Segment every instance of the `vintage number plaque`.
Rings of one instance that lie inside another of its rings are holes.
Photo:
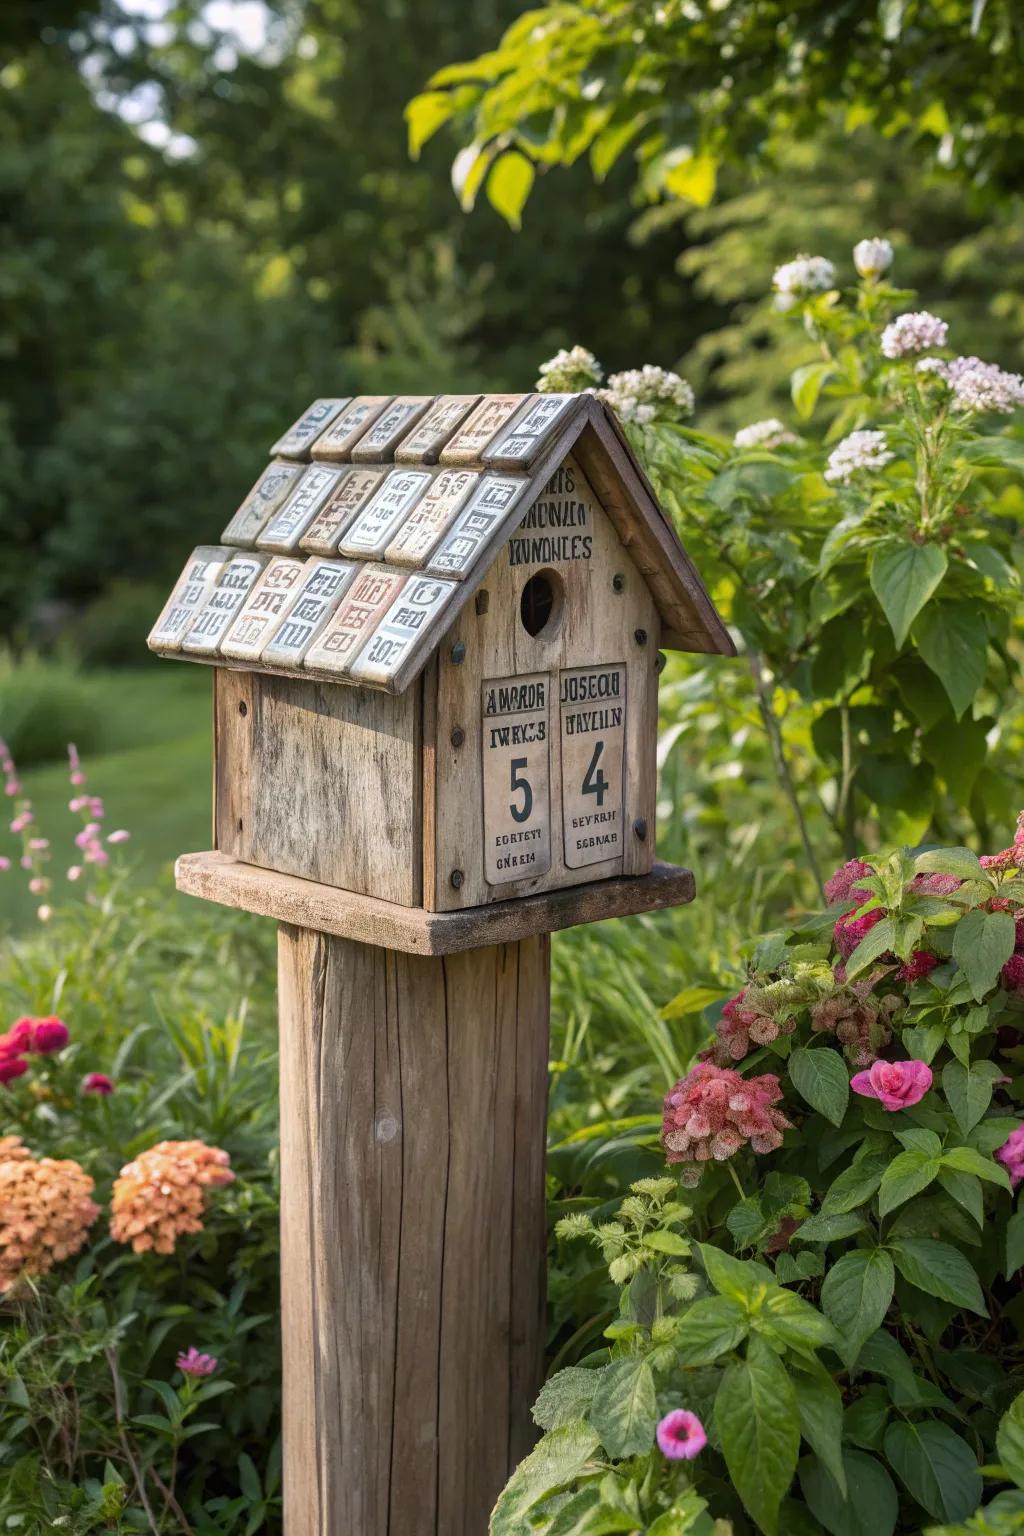
[[[328,425],[349,403],[349,398],[318,398],[271,448],[271,454],[294,458],[305,456],[313,443],[322,433]]]
[[[547,673],[484,681],[482,688],[482,760],[485,879],[491,886],[545,875],[551,866],[551,823],[549,755],[551,678]]]
[[[281,553],[291,553],[297,547],[299,540],[335,488],[344,469],[324,464],[314,464],[307,467],[291,494],[257,540],[257,547]]]
[[[436,463],[440,452],[448,440],[478,402],[479,395],[445,395],[438,398],[422,420],[397,446],[394,456],[396,463]]]
[[[274,630],[298,597],[305,568],[304,562],[290,557],[277,557],[272,559],[253,588],[221,644],[220,651],[223,656],[241,660],[257,660]]]
[[[261,660],[273,665],[292,666],[299,664],[308,648],[327,621],[353,580],[359,567],[349,562],[325,560],[312,560],[305,565],[299,594],[286,617],[279,623],[261,654]]]
[[[387,686],[395,680],[398,673],[410,663],[415,652],[432,639],[438,628],[434,622],[458,588],[456,583],[412,574],[350,670],[354,680]]]
[[[383,615],[391,605],[406,581],[406,573],[377,565],[367,565],[358,569],[357,575],[339,607],[303,657],[304,667],[347,675],[356,657]]]
[[[257,554],[238,554],[231,559],[222,572],[217,586],[190,626],[181,647],[185,652],[201,655],[216,655],[223,639],[270,557]]]
[[[430,573],[450,576],[461,581],[474,568],[486,549],[494,542],[523,495],[528,481],[507,476],[485,475],[439,547],[428,562],[427,569]]]
[[[570,868],[579,868],[621,857],[624,849],[623,775],[626,705],[626,665],[612,665],[566,670],[560,674],[560,722],[562,801],[565,863]]]
[[[325,432],[316,441],[311,450],[313,460],[344,461],[348,459],[352,448],[391,402],[392,396],[357,396],[331,423]]]
[[[507,468],[528,469],[535,461],[548,441],[552,437],[562,418],[578,399],[577,395],[552,393],[533,397],[533,401],[485,451],[483,457],[484,464]]]
[[[222,571],[233,551],[217,546],[200,546],[193,551],[148,639],[148,645],[155,650],[178,650],[193,618],[212,594]]]
[[[378,487],[385,473],[383,469],[348,466],[330,497],[308,527],[299,542],[299,549],[313,554],[330,555],[336,553],[341,537]]]
[[[303,472],[303,465],[292,462],[277,462],[269,465],[264,471],[226,527],[221,537],[225,544],[244,547],[251,546],[271,518],[294,488],[298,478]]]
[[[440,540],[479,479],[478,472],[459,469],[446,469],[439,472],[414,508],[401,524],[397,533],[387,548],[384,557],[387,562],[403,565],[421,566]]]
[[[485,397],[439,454],[442,465],[472,465],[479,462],[484,449],[528,398],[522,394]]]
[[[345,556],[365,559],[381,558],[395,531],[423,494],[433,475],[431,470],[393,469],[340,540],[340,552]]]

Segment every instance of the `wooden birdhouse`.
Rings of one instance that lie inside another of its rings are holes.
[[[731,653],[731,640],[609,410],[591,396],[555,395],[319,399],[273,447],[275,456],[224,531],[220,545],[195,550],[148,641],[155,651],[215,666],[215,838],[217,850],[241,862],[408,907],[451,912],[652,869],[654,857],[657,692],[660,648]]]

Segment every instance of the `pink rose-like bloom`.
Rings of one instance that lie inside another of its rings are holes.
[[[209,1354],[199,1352],[195,1346],[190,1346],[188,1350],[178,1355],[175,1363],[178,1369],[187,1375],[201,1377],[212,1375],[218,1369],[218,1359]]]
[[[656,1437],[659,1448],[666,1458],[672,1460],[692,1460],[707,1446],[707,1435],[699,1418],[689,1410],[678,1409],[670,1412],[661,1419],[656,1428]]]
[[[708,1161],[725,1161],[748,1142],[755,1153],[762,1154],[776,1150],[782,1143],[784,1131],[792,1125],[780,1111],[772,1107],[783,1097],[778,1078],[771,1073],[744,1080],[738,1072],[702,1060],[668,1092],[664,1100],[662,1142],[669,1164],[688,1163],[683,1177],[695,1183],[701,1171],[699,1165]]]
[[[995,1158],[1007,1168],[1014,1188],[1024,1179],[1024,1123],[1011,1132],[1007,1140],[995,1153]]]
[[[931,1068],[922,1060],[912,1059],[898,1062],[876,1061],[869,1070],[858,1073],[851,1079],[851,1088],[861,1096],[877,1099],[887,1111],[896,1111],[917,1104],[930,1089],[933,1079]]]
[[[825,894],[829,905],[850,899],[866,900],[869,894],[868,890],[856,888],[858,880],[874,876],[872,867],[858,859],[851,859],[835,872],[825,885]]]
[[[875,908],[857,919],[850,913],[840,917],[835,924],[833,937],[836,948],[845,960],[849,958],[865,936],[883,917],[885,912],[880,908]]]
[[[40,1054],[48,1054],[61,1050],[69,1042],[70,1034],[67,1025],[57,1017],[51,1016],[34,1020],[32,1024],[32,1032],[30,1050]]]
[[[98,1072],[90,1072],[83,1080],[81,1087],[82,1093],[93,1093],[105,1096],[111,1094],[114,1090],[115,1085],[113,1080],[105,1074]]]

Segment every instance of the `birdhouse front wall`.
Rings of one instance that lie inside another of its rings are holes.
[[[457,910],[620,875],[647,873],[654,857],[659,616],[653,597],[574,456],[569,455],[527,511],[441,645],[425,684],[424,717],[426,725],[424,904],[437,911]]]

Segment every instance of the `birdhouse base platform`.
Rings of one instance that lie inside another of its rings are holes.
[[[656,862],[648,875],[608,879],[451,913],[440,913],[400,905],[242,863],[216,850],[180,855],[174,871],[178,890],[218,904],[266,916],[299,928],[411,954],[440,956],[519,940],[588,923],[684,905],[693,900],[696,886],[690,869]]]

